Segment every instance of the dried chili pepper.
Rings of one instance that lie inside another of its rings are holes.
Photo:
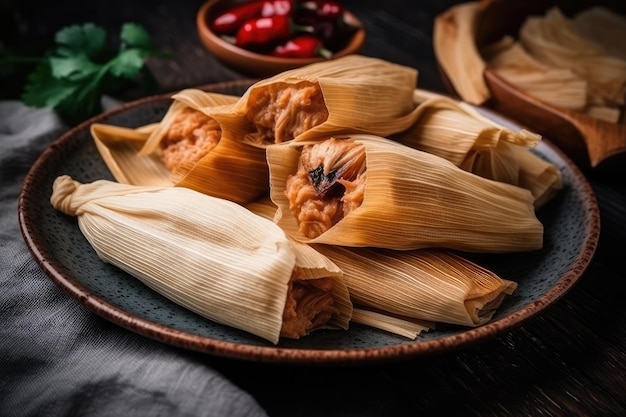
[[[236,45],[243,48],[258,46],[267,46],[277,42],[288,38],[297,31],[312,31],[312,28],[298,26],[293,23],[290,16],[280,15],[265,17],[249,20],[242,25],[237,32],[235,40]]]
[[[275,0],[271,1],[265,0],[249,2],[236,7],[230,8],[219,15],[212,21],[211,26],[214,32],[221,34],[232,34],[237,30],[247,21],[254,18],[263,17],[267,17],[279,15],[291,15],[293,8],[293,0]]]
[[[323,42],[318,38],[312,35],[305,35],[296,36],[288,40],[283,44],[276,46],[272,52],[271,55],[278,57],[301,58],[307,58],[319,56],[326,58],[330,58],[332,56],[332,52],[324,47]]]
[[[347,10],[338,1],[324,0],[305,0],[301,2],[296,2],[292,17],[297,24],[314,27],[311,33],[321,39],[325,47],[333,51],[337,51],[343,48],[357,30],[357,26],[353,25],[348,17]]]
[[[335,51],[342,49],[358,29],[358,27],[348,23],[345,19],[329,20],[320,20],[314,17],[308,16],[294,16],[294,22],[300,25],[304,25],[312,28],[311,33],[320,39],[328,49]]]
[[[313,12],[315,16],[321,19],[334,20],[342,18],[345,11],[344,7],[336,1],[326,0],[307,0],[299,4],[299,8]]]

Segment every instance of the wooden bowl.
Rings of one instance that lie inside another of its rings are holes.
[[[250,51],[236,46],[222,38],[211,30],[209,23],[217,14],[237,4],[246,3],[241,0],[209,0],[201,6],[196,17],[197,31],[204,46],[221,61],[232,68],[246,75],[256,77],[267,77],[291,69],[328,59],[323,57],[301,58],[290,58],[276,57]],[[362,49],[366,34],[361,22],[352,14],[347,11],[344,17],[346,22],[358,28],[347,42],[344,48],[334,53],[331,59],[357,53]]]
[[[626,171],[626,125],[598,120],[579,112],[557,108],[530,96],[509,83],[488,67],[478,52],[483,46],[490,44],[508,35],[517,38],[520,27],[529,15],[543,15],[550,7],[557,6],[567,15],[572,15],[591,6],[604,6],[621,14],[626,12],[626,3],[605,0],[596,2],[576,0],[572,1],[532,0],[482,0],[477,2],[471,18],[475,19],[472,33],[476,55],[473,63],[464,62],[464,67],[475,68],[474,79],[478,85],[482,82],[483,96],[466,91],[460,91],[458,81],[449,69],[454,59],[451,54],[455,52],[450,48],[438,47],[436,40],[439,32],[457,30],[461,37],[463,20],[468,20],[466,15],[461,17],[453,8],[437,17],[435,23],[435,49],[442,77],[451,92],[464,100],[474,104],[483,105],[513,119],[540,134],[563,150],[582,170],[599,169],[613,171]],[[467,70],[468,76],[472,77],[472,70]]]

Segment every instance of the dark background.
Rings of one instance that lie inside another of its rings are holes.
[[[409,415],[492,416],[615,416],[626,413],[626,311],[624,307],[624,245],[626,241],[626,188],[623,175],[587,172],[600,205],[602,224],[600,243],[593,263],[578,284],[561,300],[540,316],[509,333],[469,348],[424,359],[409,359],[387,364],[323,367],[264,364],[219,358],[168,347],[164,348],[179,362],[214,368],[240,388],[250,393],[271,416],[386,416]],[[164,92],[249,76],[229,69],[218,62],[202,47],[195,30],[195,14],[203,1],[154,1],[113,0],[97,2],[53,1],[0,1],[0,29],[4,46],[28,54],[41,54],[50,46],[55,32],[66,25],[93,22],[116,34],[123,23],[133,21],[145,26],[156,45],[172,55],[171,59],[152,59],[149,64],[158,81],[157,91]],[[362,53],[418,68],[420,88],[445,92],[432,48],[433,18],[458,1],[353,1],[343,2],[363,23],[369,33]],[[74,311],[89,328],[85,338],[98,338],[98,332],[126,332],[83,309]],[[2,79],[2,98],[17,97],[26,72],[22,69]],[[82,395],[78,386],[73,405],[88,415],[86,404],[95,400],[94,394]],[[9,376],[32,368],[19,361],[10,363],[0,362]],[[156,344],[137,335],[138,343],[149,351]],[[119,98],[130,99],[141,96],[141,91],[127,91]],[[127,389],[141,390],[141,380]],[[71,360],[71,355],[62,355],[58,361]]]

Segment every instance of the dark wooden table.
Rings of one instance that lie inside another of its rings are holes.
[[[626,184],[624,176],[589,172],[587,176],[598,198],[601,214],[601,237],[594,261],[574,288],[544,313],[505,335],[465,349],[422,359],[408,359],[397,362],[371,365],[323,367],[264,364],[207,356],[203,359],[240,387],[253,395],[271,416],[396,416],[401,415],[500,416],[626,416],[626,320],[624,252],[626,241]],[[21,3],[30,26],[25,34],[33,42],[40,42],[64,25],[92,21],[116,32],[123,22],[135,21],[145,26],[158,47],[173,54],[170,60],[152,60],[149,65],[158,79],[160,91],[165,92],[222,81],[250,77],[225,67],[205,50],[196,35],[194,17],[203,0],[155,1],[126,1],[110,0],[60,10],[58,0],[30,9],[29,1]],[[363,21],[368,33],[363,53],[418,68],[420,88],[445,92],[432,49],[433,18],[456,2],[450,1],[351,0],[344,3]],[[193,352],[180,352],[184,355],[200,355]]]

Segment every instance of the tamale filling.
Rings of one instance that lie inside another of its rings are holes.
[[[314,238],[323,233],[351,212],[362,204],[366,182],[365,149],[363,145],[351,140],[331,138],[318,144],[304,146],[301,153],[297,173],[288,178],[285,192],[288,199],[291,211],[298,219],[300,231],[310,238]]]
[[[260,143],[278,143],[290,141],[301,133],[310,129],[326,121],[328,117],[328,111],[319,84],[306,81],[302,81],[296,84],[278,83],[271,84],[266,87],[254,89],[251,93],[248,102],[247,118],[255,125],[257,132],[252,135]]]
[[[217,121],[201,112],[192,108],[187,107],[178,114],[160,142],[162,153],[163,162],[170,171],[174,172],[181,167],[193,165],[212,150],[219,142],[221,138],[221,128]]]
[[[312,331],[323,326],[335,315],[339,313],[338,309],[334,305],[334,299],[331,292],[333,287],[333,279],[328,277],[313,279],[302,279],[299,277],[298,268],[295,268],[294,273],[289,283],[287,296],[285,306],[283,313],[283,323],[281,329],[281,336],[293,339],[297,339],[308,334]]]

